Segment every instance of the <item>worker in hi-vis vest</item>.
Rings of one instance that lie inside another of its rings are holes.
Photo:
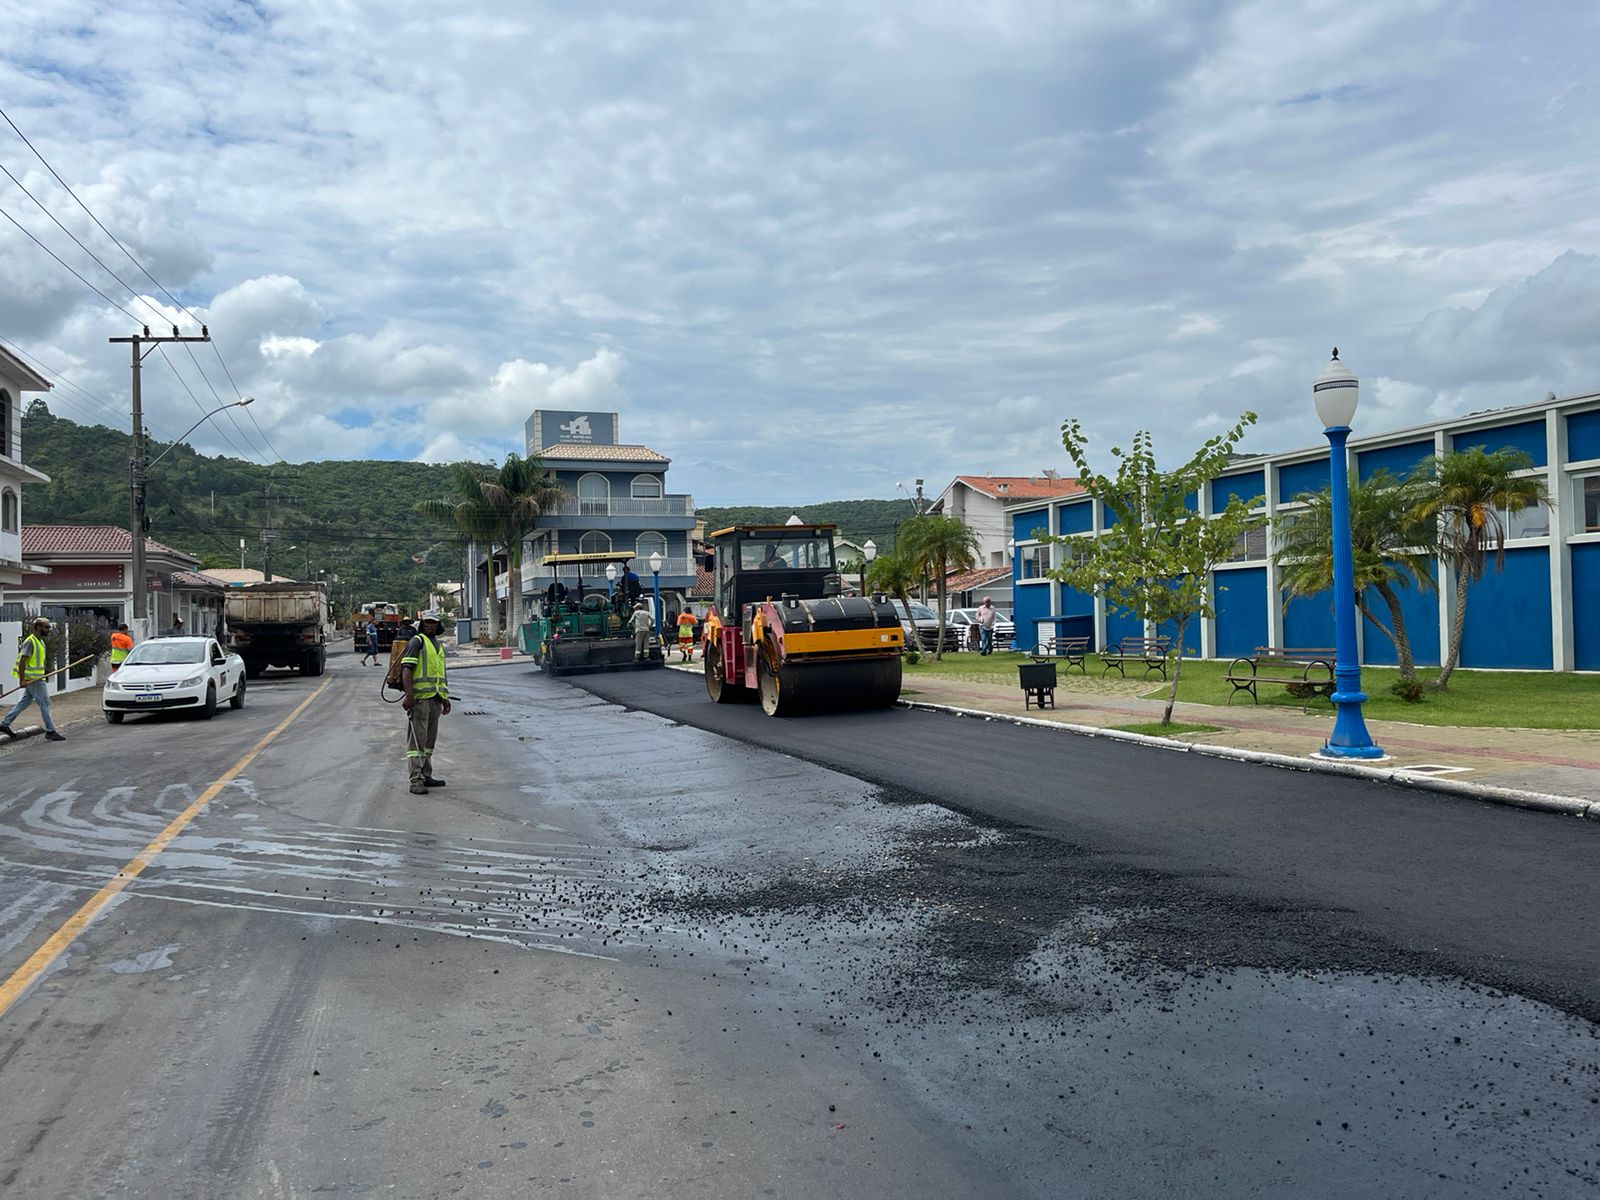
[[[129,632],[127,624],[123,623],[118,625],[117,629],[111,634],[109,658],[111,669],[114,673],[126,659],[133,648],[134,641]]]
[[[46,670],[47,652],[45,640],[51,630],[51,622],[42,616],[34,620],[30,634],[23,639],[13,672],[21,683],[22,696],[0,722],[0,732],[9,737],[16,737],[10,725],[31,702],[39,707],[47,741],[65,741],[64,737],[55,728],[51,714]]]
[[[444,658],[439,643],[441,620],[437,610],[426,610],[420,616],[418,633],[408,641],[401,662],[401,680],[404,692],[403,706],[409,717],[407,755],[411,794],[426,795],[428,788],[445,786],[445,780],[433,775],[432,760],[440,716],[451,712]]]

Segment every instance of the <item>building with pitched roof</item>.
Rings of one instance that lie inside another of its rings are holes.
[[[660,586],[667,611],[684,606],[697,580],[691,538],[696,522],[691,495],[668,493],[665,480],[672,459],[653,448],[619,441],[619,414],[612,412],[562,412],[539,410],[532,413],[525,426],[525,450],[563,487],[567,497],[541,516],[525,545],[521,581],[525,612],[534,611],[525,603],[541,598],[555,576],[542,560],[550,553],[613,552],[634,554],[633,567],[648,589],[651,584],[651,555],[661,556]],[[477,554],[469,602],[474,616],[486,614],[487,570],[481,554]],[[503,600],[508,594],[508,573],[503,556],[496,562],[496,595]],[[562,578],[572,579],[569,567]]]
[[[983,568],[1004,567],[1009,565],[1008,543],[1011,537],[1010,524],[1006,516],[1006,506],[1025,500],[1047,500],[1075,494],[1082,490],[1075,480],[1062,479],[1054,470],[1046,470],[1041,476],[958,475],[931,504],[928,511],[961,520],[977,536],[979,547],[976,565]]]
[[[8,596],[20,602],[26,609],[59,621],[81,621],[106,628],[132,620],[131,537],[126,529],[105,525],[30,525],[21,529],[21,555],[38,570]],[[150,630],[159,631],[171,625],[173,616],[181,616],[187,629],[201,635],[217,631],[225,588],[222,582],[198,572],[199,559],[146,537],[146,577],[143,583],[149,598]]]

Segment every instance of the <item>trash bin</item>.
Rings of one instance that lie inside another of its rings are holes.
[[[457,618],[456,623],[456,638],[458,646],[468,646],[472,640],[472,620],[468,618]]]
[[[1053,662],[1036,662],[1018,664],[1020,685],[1025,695],[1025,710],[1035,707],[1054,709],[1054,692],[1057,681],[1057,664]]]

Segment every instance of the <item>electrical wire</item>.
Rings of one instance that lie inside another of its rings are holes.
[[[1,334],[0,343],[6,345],[25,362],[54,383],[66,385],[116,419],[118,430],[127,421],[128,415],[72,380],[68,376],[46,364],[31,352],[27,351]],[[163,441],[172,440],[147,420],[146,426]],[[57,401],[67,400],[67,396],[58,395],[51,397]]]
[[[47,246],[4,208],[0,206],[0,213],[60,265],[114,308],[121,312],[137,325],[143,323],[126,308],[108,296]]]
[[[196,324],[204,327],[204,323],[151,273],[105,225],[78,195],[4,110],[0,108],[0,115],[35,156],[73,200],[136,268],[173,304]],[[60,222],[11,172],[0,165],[0,169],[65,232],[109,274],[119,282],[132,295],[154,311],[165,321],[167,316],[126,283]],[[210,343],[238,400],[244,398],[226,363],[219,346],[213,336]],[[273,457],[282,462],[282,456],[278,454],[253,414],[247,410],[247,414]],[[210,388],[210,383],[193,352],[186,342],[186,347],[197,369]],[[231,423],[248,444],[249,440],[230,410],[228,415]],[[211,391],[216,394],[214,386]]]
[[[188,383],[182,376],[166,354],[165,348],[161,343],[156,343],[160,355],[180,384],[188,394],[201,414],[205,415],[207,411]],[[218,426],[217,430],[232,449],[243,459],[250,457],[238,449],[237,445],[229,438],[226,430]]]

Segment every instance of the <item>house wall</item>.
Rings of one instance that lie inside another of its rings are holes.
[[[1555,500],[1548,531],[1508,541],[1504,571],[1490,570],[1469,588],[1460,664],[1466,667],[1600,670],[1600,396],[1583,396],[1522,409],[1513,414],[1479,414],[1418,429],[1355,438],[1350,448],[1352,471],[1363,478],[1382,468],[1403,475],[1432,454],[1481,446],[1493,452],[1509,445],[1526,453]],[[1336,634],[1328,595],[1288,599],[1281,594],[1275,563],[1264,557],[1218,568],[1214,577],[1216,617],[1198,624],[1199,644],[1186,649],[1207,657],[1228,658],[1262,644],[1307,647],[1332,646]],[[1265,510],[1277,516],[1294,512],[1299,494],[1328,486],[1328,455],[1299,451],[1242,465],[1190,499],[1202,518],[1222,509],[1231,497],[1264,497]],[[1419,665],[1438,665],[1447,649],[1454,587],[1434,561],[1437,589],[1414,585],[1398,591],[1414,656]],[[1113,516],[1099,507],[1074,498],[1009,507],[1009,526],[1021,549],[1031,549],[1036,528],[1091,535],[1108,527]],[[1013,563],[1013,593],[1021,638],[1024,615],[1061,616],[1086,604],[1053,584],[1024,583],[1018,578],[1021,553]],[[1111,611],[1103,600],[1094,602],[1093,633],[1097,646],[1144,632],[1136,619]],[[1357,632],[1363,663],[1392,665],[1397,657],[1389,638],[1365,620]],[[1387,624],[1387,611],[1375,594],[1367,597]],[[1055,596],[1057,603],[1049,607],[1036,593]]]

